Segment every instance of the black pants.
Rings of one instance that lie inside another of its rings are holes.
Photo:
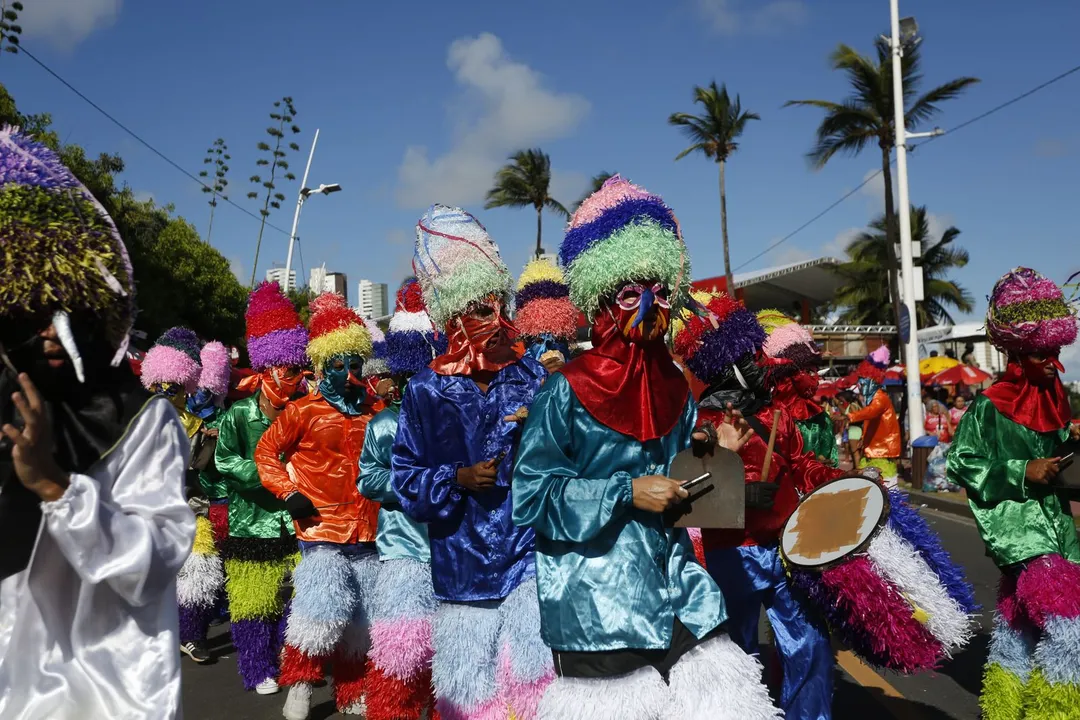
[[[699,639],[682,624],[676,616],[674,620],[670,646],[666,649],[630,649],[588,652],[565,652],[553,650],[553,655],[556,674],[561,677],[600,679],[624,675],[649,666],[654,667],[666,681],[672,668],[685,653],[694,647],[725,632],[722,624]]]

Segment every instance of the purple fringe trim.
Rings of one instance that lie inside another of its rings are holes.
[[[276,366],[308,366],[306,351],[308,339],[307,333],[302,327],[285,330],[275,330],[265,335],[248,339],[248,352],[252,369],[259,371]]]
[[[557,299],[569,296],[568,285],[553,280],[541,280],[526,285],[516,293],[515,304],[519,309],[530,301],[537,299]]]
[[[210,623],[215,614],[215,607],[189,606],[179,605],[179,640],[182,645],[191,642],[198,642],[206,640]]]
[[[249,691],[268,678],[277,678],[279,673],[279,655],[283,642],[284,634],[285,614],[279,619],[266,620],[260,619],[237,620],[231,624],[232,641],[237,653],[237,666],[245,688]]]
[[[663,228],[677,234],[678,228],[671,210],[662,202],[657,199],[628,199],[605,211],[594,220],[574,228],[567,232],[560,249],[560,257],[562,266],[567,269],[581,253],[627,226],[650,219],[655,221]]]

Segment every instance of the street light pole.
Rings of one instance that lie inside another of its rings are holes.
[[[313,141],[302,180],[289,239],[289,244],[285,269],[285,283],[287,289],[290,278],[294,245],[296,241],[298,223],[303,204],[307,196],[305,192],[307,188],[307,181],[320,131],[317,129],[315,133]]]
[[[903,343],[906,380],[909,440],[921,436],[923,429],[923,412],[920,386],[915,288],[910,216],[910,205],[907,169],[906,144],[908,137],[906,129],[902,71],[903,46],[901,42],[898,0],[890,0],[890,11],[894,115],[894,127],[899,195],[898,210],[900,241],[903,303],[909,319],[909,330],[907,340]]]

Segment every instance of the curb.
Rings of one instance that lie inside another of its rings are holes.
[[[967,518],[973,517],[968,504],[965,500],[942,497],[937,494],[911,490],[905,490],[909,496],[911,504],[918,506],[924,506],[936,511]]]

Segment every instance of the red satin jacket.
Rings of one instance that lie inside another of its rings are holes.
[[[800,493],[804,494],[829,481],[845,475],[844,471],[822,464],[811,454],[804,451],[801,437],[789,412],[781,406],[773,405],[761,410],[756,416],[767,433],[771,431],[774,410],[780,410],[780,414],[769,477],[769,481],[780,484],[771,510],[746,509],[744,529],[702,529],[702,540],[706,551],[719,548],[749,545],[771,545],[777,543],[784,524],[800,502]],[[739,452],[744,464],[746,484],[760,482],[768,442],[756,433]],[[698,424],[708,420],[719,426],[723,421],[723,412],[701,408],[699,412]]]
[[[289,403],[262,436],[255,450],[254,458],[262,484],[273,494],[282,500],[296,490],[308,497],[319,510],[316,516],[294,522],[297,538],[301,540],[340,543],[375,542],[379,504],[362,496],[358,491],[359,462],[367,426],[375,412],[352,416],[339,412],[316,393]]]

